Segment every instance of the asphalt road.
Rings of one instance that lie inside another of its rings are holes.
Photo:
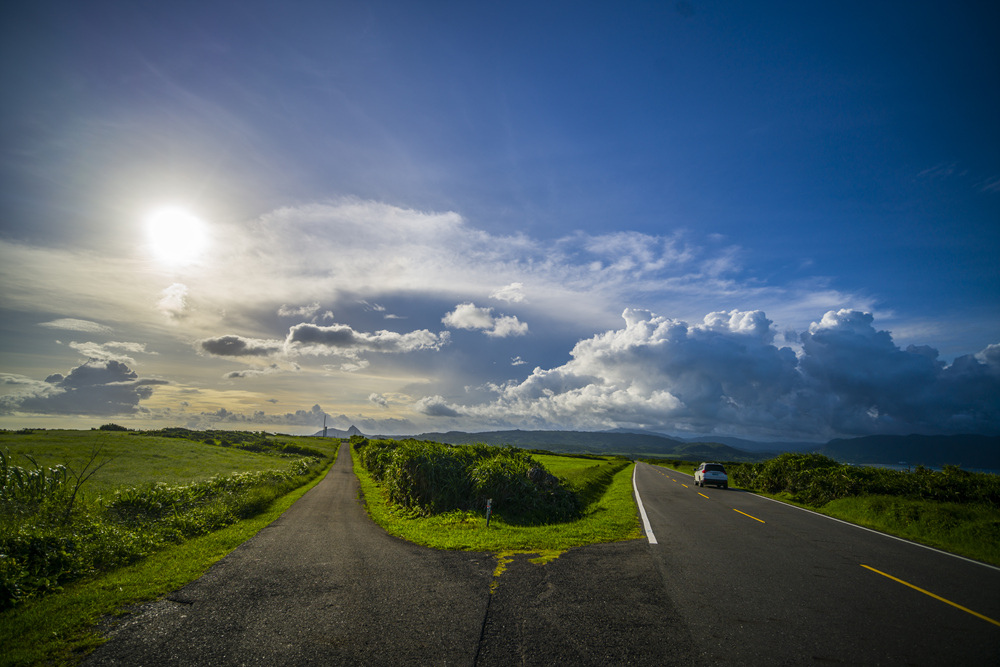
[[[693,646],[690,631],[667,594],[645,539],[573,549],[545,566],[535,565],[522,555],[510,563],[491,596],[496,558],[484,553],[433,551],[390,537],[369,519],[357,499],[358,486],[345,445],[329,474],[276,521],[211,568],[205,576],[159,601],[139,606],[114,629],[110,640],[88,658],[87,665],[527,665],[692,664]]]
[[[743,491],[695,487],[691,477],[653,466],[638,463],[634,479],[657,544],[648,545],[668,597],[692,637],[696,663],[770,665],[831,664],[866,665],[1000,665],[1000,570],[836,521]]]

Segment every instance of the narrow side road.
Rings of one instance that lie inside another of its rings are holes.
[[[203,577],[161,600],[147,605],[123,624],[112,639],[89,657],[88,665],[137,665],[472,664],[482,628],[495,561],[489,554],[430,550],[390,537],[369,519],[357,501],[358,485],[352,470],[350,453],[344,444],[333,468],[322,482],[307,493],[282,516],[210,569]]]

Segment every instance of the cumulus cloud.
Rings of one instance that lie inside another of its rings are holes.
[[[140,402],[152,396],[154,386],[167,384],[164,380],[141,378],[126,364],[113,360],[92,360],[72,370],[68,375],[54,374],[45,379],[45,386],[35,385],[30,393],[0,397],[0,412],[7,414],[16,412],[42,414],[73,414],[106,416],[132,414],[141,411]]]
[[[426,350],[438,350],[450,340],[447,331],[436,334],[425,329],[402,333],[383,330],[372,333],[357,331],[345,324],[336,324],[328,326],[321,326],[309,323],[303,323],[291,327],[285,342],[285,349],[298,354],[319,355],[336,355],[352,357],[364,352],[393,353],[405,353]]]
[[[238,335],[226,335],[221,337],[203,339],[197,342],[196,346],[199,351],[215,356],[230,357],[266,357],[282,352],[283,346],[281,341],[246,338]]]
[[[73,318],[61,318],[55,320],[39,323],[39,326],[56,329],[67,330],[89,333],[96,333],[107,334],[113,331],[111,328],[92,321]]]
[[[389,404],[388,399],[383,395],[376,393],[371,393],[368,398],[369,402],[382,408],[387,408]]]
[[[820,321],[812,324],[802,336],[803,352],[800,365],[807,391],[802,392],[797,407],[827,422],[836,432],[852,434],[868,433],[996,431],[1000,428],[1000,370],[995,362],[994,344],[977,355],[961,356],[949,366],[939,359],[937,350],[927,346],[910,346],[904,351],[895,344],[889,332],[875,329],[872,314],[849,310],[828,311]]]
[[[625,326],[576,343],[568,363],[552,369],[537,368],[525,380],[500,386],[496,401],[472,406],[450,405],[436,395],[416,405],[422,414],[446,416],[474,415],[486,421],[547,424],[579,428],[602,428],[628,425],[701,433],[717,431],[748,435],[796,435],[807,437],[917,432],[997,432],[1000,428],[1000,365],[996,346],[946,365],[933,348],[909,346],[905,351],[896,346],[888,332],[874,329],[872,314],[850,310],[830,311],[801,335],[801,352],[775,345],[772,324],[761,311],[711,312],[697,325],[658,316],[646,310],[625,309]]]
[[[519,321],[516,316],[493,316],[493,309],[488,307],[484,308],[478,307],[472,302],[457,305],[455,310],[445,315],[442,321],[446,326],[457,329],[476,330],[481,330],[487,335],[494,337],[518,336],[526,334],[528,330],[528,325]]]
[[[459,407],[448,403],[442,396],[430,396],[419,399],[414,405],[414,410],[419,413],[432,417],[460,417],[463,413]]]
[[[275,414],[270,414],[263,411],[255,411],[251,413],[235,412],[224,408],[211,412],[203,412],[188,422],[188,426],[202,428],[221,423],[228,424],[248,424],[278,426],[311,426],[322,427],[324,419],[330,417],[317,403],[308,410],[297,410],[293,413]]]
[[[511,303],[516,303],[523,302],[525,299],[522,282],[513,282],[496,290],[490,294],[491,298]]]

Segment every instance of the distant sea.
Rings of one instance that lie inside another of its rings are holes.
[[[869,466],[902,471],[910,471],[916,468],[916,464],[908,464],[904,462],[892,464],[875,463],[850,464],[859,467]],[[1000,475],[1000,469],[993,469],[971,468],[962,466],[962,469],[970,472]],[[942,471],[944,468],[933,466],[923,466],[926,468],[936,471]]]

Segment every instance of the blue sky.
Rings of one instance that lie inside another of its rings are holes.
[[[18,2],[2,9],[3,156],[0,160],[0,426],[91,426],[110,421],[141,427],[164,425],[314,432],[322,423],[380,433],[507,428],[650,428],[671,433],[819,439],[873,433],[1000,431],[1000,85],[1000,52],[991,33],[999,12],[988,3],[713,3],[205,2],[198,3]],[[150,217],[166,209],[167,234],[151,237]]]

